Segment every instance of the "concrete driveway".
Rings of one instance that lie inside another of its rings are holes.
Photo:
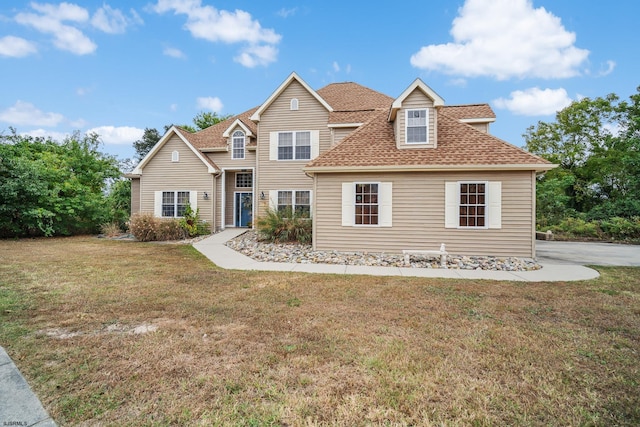
[[[542,263],[557,264],[582,265],[604,265],[627,266],[640,266],[640,245],[626,245],[607,243],[573,242],[549,241],[542,241],[540,240],[536,242],[536,248],[537,260]]]

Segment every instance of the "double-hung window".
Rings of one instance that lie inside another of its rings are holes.
[[[296,132],[278,132],[278,160],[311,160],[311,132],[307,131],[300,131]]]
[[[378,225],[378,215],[379,211],[378,198],[378,183],[355,183],[355,201],[355,225]]]
[[[232,138],[232,159],[245,159],[245,136],[244,132],[238,130],[233,133]]]
[[[477,227],[484,228],[486,225],[486,183],[478,182],[465,182],[460,183],[459,222],[459,227]]]
[[[342,226],[361,226],[392,227],[393,209],[393,182],[342,182]]]
[[[190,197],[190,191],[162,191],[162,217],[183,217],[187,206],[189,205]]]
[[[451,181],[445,183],[445,228],[470,229],[502,229],[502,183],[498,181]]]
[[[428,135],[427,131],[428,125],[428,113],[427,109],[410,109],[406,111],[406,144],[424,144],[428,143]]]
[[[286,190],[286,191],[277,191],[277,210],[280,212],[284,212],[289,209],[299,215],[305,217],[310,217],[311,197],[311,192],[307,190]]]

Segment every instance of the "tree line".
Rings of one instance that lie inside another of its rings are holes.
[[[596,226],[616,222],[623,225],[625,219],[640,233],[640,88],[626,100],[622,100],[615,94],[594,98],[582,98],[557,113],[554,122],[539,122],[534,126],[529,127],[524,135],[527,150],[560,166],[539,176],[537,183],[537,220],[540,227],[556,226],[567,221],[582,225],[592,223],[591,234],[597,234]]]
[[[96,134],[83,135],[77,132],[60,142],[51,139],[18,134],[15,129],[11,128],[7,134],[0,133],[0,238],[14,237],[89,234],[99,232],[104,225],[112,225],[124,229],[130,215],[131,189],[129,180],[123,177],[123,172],[132,163],[130,159],[120,161],[100,150],[100,137]],[[156,129],[146,128],[141,140],[133,142],[137,161],[141,160],[162,137]],[[216,113],[200,112],[193,120],[195,126],[183,125],[179,127],[192,132],[204,129],[223,120],[229,116],[219,117]],[[167,125],[164,132],[172,126]]]

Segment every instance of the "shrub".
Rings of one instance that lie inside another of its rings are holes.
[[[312,239],[312,221],[308,216],[294,211],[290,208],[280,210],[268,208],[264,217],[259,218],[257,223],[258,229],[258,236],[260,240],[265,240],[273,242],[291,242],[295,241],[305,244],[310,243]]]
[[[640,238],[640,217],[635,217],[630,219],[618,217],[614,217],[601,221],[601,227],[604,233],[613,238],[622,240],[635,239]]]
[[[157,218],[158,224],[157,229],[156,240],[160,241],[173,240],[179,240],[183,239],[187,237],[187,233],[181,225],[179,220],[175,219],[163,219]]]
[[[209,224],[199,219],[199,208],[194,211],[188,204],[184,213],[184,217],[180,219],[180,224],[181,226],[189,237],[193,237],[210,233],[210,228]]]
[[[572,237],[580,237],[593,238],[602,237],[602,232],[597,222],[594,221],[588,222],[581,218],[576,218],[571,217],[563,219],[558,225],[556,225],[549,228],[555,233],[566,234]]]
[[[120,226],[117,222],[111,222],[109,223],[105,223],[100,226],[101,233],[107,237],[111,237],[116,236],[122,233],[122,230]]]
[[[142,241],[174,240],[183,239],[185,236],[185,232],[177,219],[167,219],[157,218],[148,213],[138,213],[131,216],[129,223],[129,231],[137,240]]]

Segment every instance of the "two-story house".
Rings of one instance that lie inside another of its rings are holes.
[[[199,209],[201,218],[218,230],[228,227],[253,227],[252,218],[259,218],[269,206],[276,208],[289,207],[309,214],[313,220],[313,245],[315,249],[355,250],[400,252],[404,249],[436,248],[443,241],[450,253],[534,257],[535,253],[535,173],[555,167],[547,161],[490,135],[489,126],[496,118],[488,104],[447,106],[439,95],[418,78],[396,99],[354,83],[337,83],[315,90],[293,72],[262,105],[193,134],[173,126],[129,176],[132,180],[132,212],[151,212],[160,217],[180,217],[187,204]]]

